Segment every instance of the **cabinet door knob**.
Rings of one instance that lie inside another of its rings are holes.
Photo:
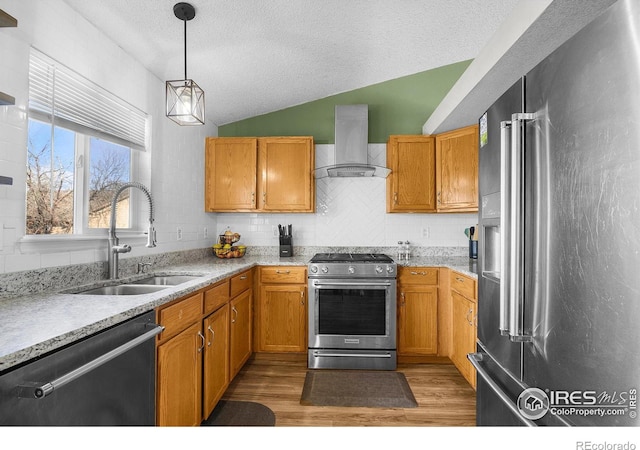
[[[207,328],[207,329],[211,334],[211,340],[207,342],[209,343],[206,345],[210,346],[212,346],[211,345],[215,338],[215,331],[211,328],[210,324]]]
[[[235,323],[238,315],[238,312],[236,308],[234,307],[232,307],[232,311],[235,315],[232,320],[232,323]]]
[[[472,319],[474,319],[469,317],[474,313],[472,312],[474,312],[472,308],[470,308],[466,316],[466,320],[470,326],[473,326],[473,322]]]

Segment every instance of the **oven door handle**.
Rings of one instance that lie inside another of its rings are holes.
[[[313,357],[345,357],[368,358],[390,358],[393,356],[389,353],[376,354],[374,353],[336,353],[317,351],[313,351]]]
[[[362,287],[389,287],[393,284],[389,281],[383,281],[361,280],[351,282],[347,281],[343,281],[326,283],[319,281],[314,281],[312,286],[319,288],[349,287],[353,287],[357,286]]]

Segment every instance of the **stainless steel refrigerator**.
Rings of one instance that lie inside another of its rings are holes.
[[[640,4],[634,0],[619,0],[513,85],[480,117],[480,210],[478,333],[477,353],[468,356],[477,370],[477,425],[639,426],[637,392],[640,386]]]

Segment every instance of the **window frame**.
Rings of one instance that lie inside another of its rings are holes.
[[[97,94],[137,114],[144,117],[144,145],[135,143],[114,135],[56,116],[54,108],[48,113],[39,108],[32,108],[32,95],[30,82],[29,103],[27,114],[27,129],[32,119],[54,127],[61,127],[75,133],[75,145],[73,162],[74,178],[74,193],[73,208],[74,224],[72,233],[64,234],[27,234],[26,225],[26,204],[24,225],[22,237],[17,243],[24,253],[69,250],[106,248],[106,239],[108,235],[108,228],[89,228],[90,141],[93,137],[129,148],[129,181],[135,181],[150,186],[150,156],[148,152],[151,120],[150,116],[127,103],[123,100],[35,49],[33,47],[31,57],[38,58],[53,66],[54,71],[62,70],[69,76],[78,78],[96,90]],[[135,189],[130,189],[129,228],[117,228],[119,237],[132,242],[147,240],[141,220],[143,213],[141,209],[146,207],[146,198],[142,199]],[[52,98],[56,95],[53,88]]]

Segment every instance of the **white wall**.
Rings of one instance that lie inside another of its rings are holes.
[[[14,186],[0,186],[0,273],[106,260],[106,239],[60,249],[60,244],[47,247],[27,245],[23,242],[25,214],[25,183],[29,49],[33,46],[131,103],[152,116],[152,135],[150,152],[144,158],[151,167],[149,184],[155,201],[158,248],[146,249],[140,240],[132,242],[133,250],[127,257],[156,253],[207,247],[228,226],[243,235],[242,242],[251,246],[274,246],[279,243],[272,230],[279,224],[293,224],[295,246],[394,246],[398,240],[409,240],[414,246],[437,247],[464,247],[468,244],[463,230],[477,222],[475,214],[386,214],[385,209],[385,180],[378,178],[321,179],[317,181],[317,212],[313,214],[204,214],[204,137],[217,135],[217,127],[211,124],[201,127],[180,127],[164,117],[164,81],[157,78],[63,2],[59,0],[0,0],[0,8],[18,19],[18,28],[0,28],[0,90],[16,98],[16,106],[0,106],[0,175],[14,177]],[[333,145],[318,145],[316,149],[316,166],[320,167],[329,163]],[[369,149],[371,161],[384,166],[385,145],[372,144]],[[182,240],[177,241],[177,227],[183,230]],[[209,238],[203,238],[207,227]]]
[[[382,178],[323,178],[316,181],[316,214],[256,214],[218,213],[218,233],[223,232],[227,226],[242,235],[241,242],[249,246],[278,246],[277,224],[293,224],[294,246],[351,246],[382,247],[395,246],[399,240],[409,240],[413,246],[428,247],[468,247],[468,241],[463,230],[477,223],[477,214],[386,214],[386,180]],[[386,166],[386,144],[369,144],[369,162],[379,165]],[[333,162],[333,145],[316,145],[316,167],[321,167]]]
[[[23,242],[25,215],[25,195],[29,53],[32,46],[76,71],[150,115],[152,132],[149,152],[142,158],[148,169],[145,184],[149,186],[155,201],[158,245],[155,249],[146,249],[140,239],[134,241],[130,257],[151,253],[201,248],[212,244],[215,239],[216,215],[204,213],[204,137],[217,135],[217,127],[211,123],[201,127],[181,127],[164,117],[164,81],[157,78],[61,0],[0,0],[0,8],[18,19],[18,28],[0,28],[0,90],[16,98],[16,106],[0,106],[0,175],[14,177],[13,186],[0,186],[0,273],[106,260],[106,239],[79,244],[67,243],[62,251],[60,244],[46,246],[28,245]],[[184,230],[182,240],[178,241],[176,231],[179,226]],[[203,237],[205,227],[211,231],[208,239]]]

